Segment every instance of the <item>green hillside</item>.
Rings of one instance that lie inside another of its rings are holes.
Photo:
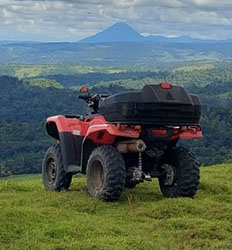
[[[0,249],[16,250],[43,249],[61,250],[76,249],[80,250],[85,249],[117,250],[150,249],[232,249],[232,221],[231,217],[232,211],[232,165],[217,165],[217,166],[201,168],[201,182],[199,191],[194,199],[185,198],[171,199],[164,198],[159,190],[157,181],[141,184],[133,190],[126,190],[119,201],[115,203],[106,203],[90,197],[87,193],[84,176],[74,178],[70,191],[57,193],[44,191],[40,176],[36,175],[16,177],[0,180]]]
[[[185,142],[185,146],[190,147],[198,156],[201,164],[208,165],[231,162],[232,156],[232,140],[230,140],[232,133],[231,125],[232,113],[232,61],[221,60],[220,62],[185,63],[182,65],[168,64],[171,69],[164,68],[158,70],[157,65],[126,67],[97,67],[89,66],[52,64],[46,65],[0,64],[0,140],[0,175],[35,173],[40,172],[41,162],[45,151],[52,141],[46,134],[44,124],[48,116],[59,114],[87,114],[87,108],[83,101],[77,99],[79,86],[89,85],[94,93],[107,93],[111,94],[126,91],[132,89],[139,89],[146,84],[167,81],[179,85],[185,86],[189,92],[199,95],[203,105],[203,112],[201,122],[204,136],[202,140],[193,140]]]
[[[194,93],[200,96],[203,106],[202,118],[200,123],[202,127],[204,136],[202,140],[190,140],[184,142],[185,146],[190,148],[198,157],[201,164],[206,165],[213,165],[232,161],[232,130],[231,126],[232,114],[232,72],[232,66],[231,62],[222,62],[215,64],[195,64],[180,68],[177,67],[175,71],[153,71],[147,68],[120,71],[120,68],[102,68],[73,65],[66,66],[60,71],[62,65],[50,65],[46,66],[32,65],[8,65],[13,70],[19,70],[25,78],[20,80],[16,77],[4,76],[0,76],[0,153],[0,176],[15,174],[39,173],[41,169],[41,163],[44,153],[53,140],[45,134],[45,121],[48,116],[59,114],[81,114],[83,115],[87,113],[87,106],[83,101],[76,99],[79,92],[76,88],[86,83],[92,88],[93,93],[107,93],[111,94],[140,88],[147,83],[158,83],[164,81],[169,81],[174,84],[182,85],[186,87],[190,93]],[[0,75],[10,69],[0,64]],[[30,73],[35,71],[35,75]]]

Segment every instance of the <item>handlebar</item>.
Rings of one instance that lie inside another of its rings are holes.
[[[86,99],[86,96],[80,95],[79,94],[78,99]]]
[[[80,95],[79,94],[78,99],[82,99],[87,101],[92,99],[90,95]]]
[[[92,111],[90,112],[93,114],[98,113],[99,109],[99,101],[109,96],[108,94],[99,94],[91,95],[89,91],[88,94],[84,95],[80,95],[79,94],[78,99],[82,99],[86,101],[87,102],[89,107]]]

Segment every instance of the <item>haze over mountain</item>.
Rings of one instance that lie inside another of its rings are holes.
[[[161,36],[151,36],[145,37],[139,33],[127,24],[121,22],[115,24],[108,28],[92,36],[76,42],[14,42],[10,41],[0,42],[0,61],[3,63],[46,63],[58,63],[98,65],[120,65],[149,64],[173,62],[194,61],[211,60],[228,59],[232,59],[232,40],[202,40],[185,36],[169,38]]]
[[[174,37],[170,38],[162,36],[149,36],[145,37],[139,33],[129,25],[126,23],[122,22],[118,22],[109,27],[102,31],[92,36],[83,39],[78,42],[81,43],[100,43],[121,42],[162,42],[183,43],[204,42],[212,42],[215,40],[204,40],[187,36]]]
[[[232,43],[232,39],[220,40],[205,40],[197,38],[193,38],[189,36],[169,37],[162,36],[158,35],[143,36],[132,27],[128,24],[124,22],[117,22],[111,26],[101,31],[96,34],[78,41],[76,42],[55,42],[21,41],[6,40],[0,41],[0,45],[15,44],[13,43],[22,44],[36,44],[52,45],[57,48],[57,43],[63,47],[63,45],[68,45],[68,47],[72,46],[77,43],[78,44],[86,44],[109,43],[114,43],[129,42],[144,43],[148,42],[153,43],[196,43],[202,44],[208,43],[212,44],[219,43]]]

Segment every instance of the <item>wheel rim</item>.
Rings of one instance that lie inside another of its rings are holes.
[[[102,164],[98,161],[94,161],[92,165],[91,170],[90,179],[91,183],[96,190],[102,189],[100,188],[102,187],[104,180],[104,173]]]
[[[177,172],[176,167],[168,164],[164,164],[161,168],[163,171],[163,184],[166,186],[173,186],[177,185]]]
[[[57,166],[53,158],[50,158],[47,163],[47,173],[49,184],[54,184],[55,180],[56,180],[57,170]]]

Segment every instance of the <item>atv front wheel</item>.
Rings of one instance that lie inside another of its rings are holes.
[[[106,201],[113,201],[118,200],[123,190],[125,185],[126,175],[126,170],[124,161],[122,156],[114,147],[110,146],[101,146],[94,149],[89,158],[87,165],[87,169],[86,173],[87,179],[87,185],[89,193],[93,196]]]
[[[72,173],[66,173],[64,169],[60,144],[56,144],[51,146],[50,146],[45,154],[42,166],[42,177],[44,186],[46,190],[51,191],[56,191],[67,190],[69,187],[71,183],[72,179]]]
[[[198,189],[199,183],[199,165],[196,156],[190,151],[182,147],[174,148],[168,152],[165,156],[165,158],[161,167],[162,173],[163,171],[163,176],[159,178],[159,182],[161,191],[165,197],[193,197]]]

